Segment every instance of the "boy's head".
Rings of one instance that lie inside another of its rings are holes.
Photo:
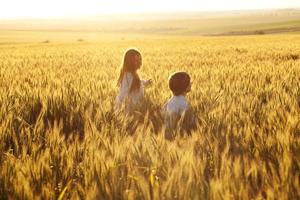
[[[190,77],[187,72],[175,72],[169,76],[169,87],[175,97],[176,96],[182,95],[190,91],[191,90],[191,86]]]

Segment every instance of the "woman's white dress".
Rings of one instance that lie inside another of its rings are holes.
[[[115,109],[118,110],[124,107],[125,109],[125,111],[130,111],[140,104],[142,99],[144,95],[144,85],[145,81],[143,80],[141,80],[141,85],[139,89],[132,91],[130,91],[131,86],[133,81],[133,77],[132,73],[128,72],[125,72],[119,90],[118,94],[115,100]]]

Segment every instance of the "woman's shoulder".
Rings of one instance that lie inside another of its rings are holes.
[[[124,76],[132,76],[132,73],[130,72],[124,72]]]
[[[124,80],[128,81],[133,79],[133,77],[132,73],[128,72],[125,72],[123,77],[123,81]]]

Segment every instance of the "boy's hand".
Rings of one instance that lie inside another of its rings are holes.
[[[153,82],[152,79],[147,79],[149,80],[146,80],[144,84],[146,87],[150,85],[152,85]]]

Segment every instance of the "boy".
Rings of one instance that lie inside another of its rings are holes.
[[[187,93],[191,91],[191,83],[190,76],[185,72],[175,72],[169,76],[169,88],[173,95],[163,107],[165,123],[166,128],[165,137],[168,139],[172,139],[175,134],[175,130],[177,129],[181,132],[182,130],[189,132],[195,127],[194,118],[191,114],[190,108],[188,103],[185,97]]]

